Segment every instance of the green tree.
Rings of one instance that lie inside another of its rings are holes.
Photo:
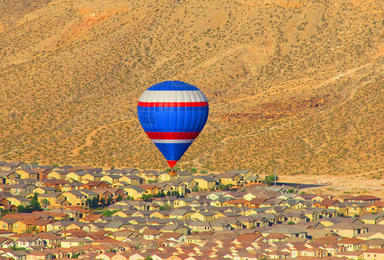
[[[41,202],[44,208],[46,208],[49,204],[50,206],[50,201],[49,203],[48,199],[45,198],[41,200]]]
[[[162,191],[160,191],[160,192],[152,196],[155,197],[164,197],[167,195]]]
[[[38,200],[38,196],[37,193],[35,193],[30,202],[30,206],[33,212],[34,211],[41,211],[43,210]]]
[[[142,196],[142,200],[147,201],[145,202],[149,202],[152,201],[152,197],[154,197],[150,194],[143,194]]]
[[[92,207],[93,209],[97,209],[99,207],[99,203],[100,201],[98,196],[97,196],[93,198],[92,199]]]
[[[86,201],[86,206],[88,206],[88,208],[93,209],[97,209],[99,206],[99,198],[97,197],[95,197],[91,199],[89,197]]]
[[[106,204],[105,198],[102,197],[100,200],[101,206],[104,208]]]
[[[170,210],[171,208],[172,207],[168,204],[166,204],[164,205],[159,207],[159,210]]]
[[[218,189],[224,191],[229,191],[232,187],[234,185],[230,184],[226,184],[226,185],[221,183],[218,185]]]
[[[25,206],[19,205],[18,208],[18,212],[21,213],[30,213],[34,211],[41,211],[43,210],[39,202],[38,201],[38,196],[36,192],[33,197],[31,199],[29,205]]]
[[[111,216],[119,210],[111,210],[107,209],[102,211],[102,215],[106,217],[110,217]]]
[[[132,200],[133,200],[135,199],[131,196],[127,195],[125,198],[125,200],[129,200],[127,201]]]
[[[266,176],[264,181],[265,181],[266,184],[273,184],[275,180],[276,177],[276,181],[278,181],[278,177],[277,175],[275,176],[275,174],[271,174],[271,175]]]

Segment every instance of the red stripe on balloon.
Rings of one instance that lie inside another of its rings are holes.
[[[208,106],[208,102],[138,102],[138,106],[145,107],[203,107]]]
[[[178,161],[174,160],[168,160],[167,163],[168,161],[168,165],[172,168],[175,166]]]
[[[200,132],[146,132],[149,138],[154,139],[194,139],[198,136]]]

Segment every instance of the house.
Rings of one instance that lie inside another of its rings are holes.
[[[104,181],[110,184],[113,184],[119,182],[119,181],[122,176],[118,175],[106,175],[102,177],[101,180],[102,181]]]
[[[141,234],[143,234],[143,238],[146,240],[154,240],[159,238],[161,234],[161,232],[157,230],[147,229]]]
[[[110,187],[110,186],[107,182],[101,181],[90,181],[83,185],[84,190],[85,189],[89,189],[87,190],[96,189],[109,189]]]
[[[239,235],[234,239],[232,243],[240,245],[250,245],[257,242],[260,238],[262,236],[258,233],[244,233]]]
[[[30,173],[33,177],[34,174],[37,174],[31,169],[27,169],[21,168],[17,170],[16,169],[16,173],[20,176],[21,179],[26,179],[30,178]]]
[[[193,214],[192,212],[186,209],[173,209],[175,210],[171,210],[169,214],[169,218],[172,218],[184,220],[189,220]]]
[[[86,194],[83,193],[77,190],[73,190],[71,191],[63,192],[62,194],[71,205],[82,206],[84,206],[87,198]]]
[[[242,186],[244,183],[244,176],[242,172],[238,171],[230,171],[228,172],[219,174],[218,177],[221,183],[225,185]]]
[[[17,250],[15,251],[8,251],[4,252],[1,256],[5,258],[3,259],[10,259],[25,260],[27,256],[27,251],[23,250]]]
[[[92,181],[101,181],[101,179],[104,175],[100,173],[93,173],[87,172],[86,174],[82,176],[81,181],[81,182],[86,183]]]
[[[104,227],[108,224],[106,223],[99,223],[95,222],[97,223],[89,223],[86,225],[82,227],[82,231],[83,230],[87,232],[96,232],[104,230]]]
[[[150,218],[154,218],[165,219],[169,218],[170,211],[166,210],[163,210],[159,211],[155,211],[151,213],[150,214]]]
[[[22,237],[18,238],[16,242],[17,242],[17,247],[24,248],[32,249],[33,248],[38,247],[42,247],[46,245],[46,243],[41,239],[37,237]]]
[[[13,227],[13,225],[17,220],[1,219],[0,222],[0,230],[7,230],[12,231]]]
[[[61,191],[65,192],[63,191],[71,191],[78,190],[82,189],[83,183],[79,182],[75,180],[72,180],[72,181],[65,183],[67,184],[62,185],[61,190]]]
[[[69,172],[65,170],[55,169],[54,169],[48,173],[47,178],[48,179],[65,180],[66,178],[66,176]]]
[[[80,222],[88,223],[101,222],[102,218],[102,215],[101,214],[97,214],[91,213],[93,214],[87,214],[89,215],[82,217],[84,218],[79,219]]]
[[[259,208],[261,204],[267,200],[267,198],[254,198],[250,200],[245,199],[248,201],[244,203],[245,208],[246,207],[253,208]]]
[[[188,199],[187,201],[188,197],[186,198],[180,198],[176,199],[173,203],[173,205],[175,208],[184,207],[189,205],[189,201]]]
[[[363,240],[356,238],[343,238],[338,241],[337,242],[338,245],[343,247],[346,251],[353,252],[357,251],[362,249],[363,245],[365,245],[365,243]]]
[[[280,224],[282,225],[278,225],[274,226],[271,228],[264,231],[262,231],[262,235],[265,237],[270,234],[283,234],[289,237],[302,238],[307,238],[307,233],[306,231],[291,225],[286,225]]]
[[[2,209],[4,211],[13,212],[17,211],[17,207],[13,205],[12,205],[11,201],[10,201],[6,198],[1,198],[0,196],[0,209]]]
[[[196,220],[206,222],[210,222],[214,220],[214,217],[215,213],[213,212],[205,212],[199,211],[201,212],[196,212],[191,214],[190,217],[191,220]]]
[[[336,200],[329,199],[325,199],[321,201],[316,201],[313,205],[313,207],[317,207],[321,208],[326,209],[338,203],[338,201]]]
[[[15,196],[11,197],[7,197],[7,199],[11,204],[12,205],[17,206],[15,207],[22,205],[20,206],[25,206],[29,204],[30,201],[26,198],[22,196]]]
[[[113,212],[113,216],[120,216],[118,217],[126,218],[132,216],[133,213],[137,211],[135,210],[117,210],[114,214]]]
[[[160,188],[155,185],[151,184],[143,184],[139,186],[143,191],[144,189],[144,194],[156,195],[157,194],[161,192]]]
[[[192,232],[202,232],[209,231],[213,230],[213,228],[211,224],[206,222],[198,221],[190,221],[186,223],[188,227],[190,227]]]
[[[139,187],[135,186],[125,186],[127,187],[122,187],[122,188],[126,193],[129,197],[131,197],[136,200],[136,199],[140,199],[145,193],[145,190]]]
[[[164,182],[160,183],[156,183],[156,187],[157,185],[163,192],[163,193],[171,195],[173,191],[174,192],[178,192],[180,194],[178,195],[184,196],[186,193],[186,189],[187,185],[184,182],[175,180],[173,181]]]
[[[89,174],[88,173],[84,171],[72,171],[68,173],[67,173],[65,177],[65,180],[69,181],[73,181],[74,180],[80,182],[82,182],[85,175]]]
[[[373,203],[377,202],[381,200],[379,197],[368,195],[360,195],[358,196],[353,196],[345,198],[344,197],[344,202],[364,202]]]
[[[250,171],[243,171],[244,177],[244,179],[247,185],[252,185],[259,184],[263,183],[263,179],[257,174],[253,173]]]
[[[144,180],[145,179],[136,175],[125,175],[121,177],[120,180],[121,181],[125,182],[131,185],[135,185],[137,186],[143,184]]]
[[[143,254],[135,253],[129,256],[129,260],[142,260],[146,258],[147,257]]]
[[[304,212],[303,211],[293,210],[287,210],[279,214],[279,216],[284,216],[287,222],[294,223],[296,224],[300,222],[307,222],[309,221]]]
[[[240,198],[238,199],[229,200],[224,202],[223,201],[223,206],[228,207],[237,207],[242,208],[240,207],[245,207],[245,206],[248,202],[247,200]]]
[[[122,221],[110,221],[104,228],[104,230],[114,232],[125,230],[126,228],[129,224]]]
[[[47,203],[48,201],[48,205],[55,207],[66,206],[70,205],[71,204],[67,201],[65,196],[63,196],[61,192],[54,192],[56,193],[48,194],[42,194],[38,197],[38,201],[43,205]]]
[[[36,187],[34,185],[23,183],[19,183],[17,184],[9,185],[10,192],[11,194],[16,196],[19,195],[27,195],[31,194]]]
[[[122,230],[124,231],[119,231],[111,233],[109,236],[110,237],[118,241],[126,241],[128,239],[134,238],[138,236],[138,232],[129,230]]]
[[[112,258],[115,254],[116,253],[110,252],[102,252],[104,253],[100,253],[97,255],[95,257],[96,260],[111,260]]]
[[[20,220],[16,221],[13,225],[12,230],[15,233],[36,232],[46,232],[47,230],[47,225],[54,221],[50,220],[42,219],[33,220],[35,219],[26,219],[24,220]]]
[[[209,176],[196,176],[189,182],[188,186],[192,189],[196,187],[200,190],[211,190],[216,188],[216,185],[217,183],[215,179]]]
[[[49,187],[54,189],[58,191],[62,191],[62,187],[66,185],[68,185],[69,182],[65,180],[53,179],[49,179],[44,181],[44,185],[45,187]]]
[[[55,192],[57,191],[53,188],[49,187],[35,187],[32,191],[31,193],[44,194],[50,194]]]
[[[383,260],[384,258],[384,248],[380,248],[378,249],[367,249],[367,250],[363,252],[363,259],[370,260]]]
[[[97,190],[92,190],[82,189],[84,190],[79,190],[80,193],[85,195],[86,200],[87,199],[92,199],[100,197],[98,196],[100,195],[96,192],[95,191]]]
[[[382,215],[376,214],[368,214],[360,216],[360,218],[363,222],[365,224],[379,224],[384,223],[384,219]]]
[[[191,231],[191,229],[189,227],[182,224],[169,224],[162,227],[161,227],[159,231],[164,232],[173,232],[185,234],[189,234]]]
[[[21,176],[14,171],[8,171],[0,170],[0,183],[3,184],[15,184],[19,181],[20,177]]]
[[[185,234],[170,232],[166,233],[161,234],[160,239],[165,247],[175,247],[186,242],[187,238],[187,237]]]
[[[364,234],[368,232],[368,229],[360,224],[359,223],[341,222],[342,223],[335,224],[329,227],[326,227],[325,230],[331,230],[343,237],[347,237],[351,238],[357,236],[355,235]]]
[[[162,172],[164,173],[159,173],[157,177],[159,182],[166,182],[171,180],[172,178],[169,174],[168,172]]]
[[[293,209],[302,209],[307,206],[306,205],[305,202],[301,201],[303,200],[291,199],[287,199],[287,200],[280,204],[280,206],[286,206]]]
[[[66,238],[65,240],[61,241],[61,247],[64,248],[70,248],[79,246],[88,242],[90,242],[87,239],[83,238],[77,238],[73,237],[75,238]]]

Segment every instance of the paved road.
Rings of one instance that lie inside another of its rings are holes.
[[[280,182],[276,182],[276,185],[279,186],[286,186],[298,189],[301,189],[312,188],[326,186],[325,184],[310,184],[296,183]]]

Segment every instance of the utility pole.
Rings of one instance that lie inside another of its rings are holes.
[[[276,179],[277,176],[276,175],[276,169],[274,169],[274,186],[276,186],[277,177]]]

